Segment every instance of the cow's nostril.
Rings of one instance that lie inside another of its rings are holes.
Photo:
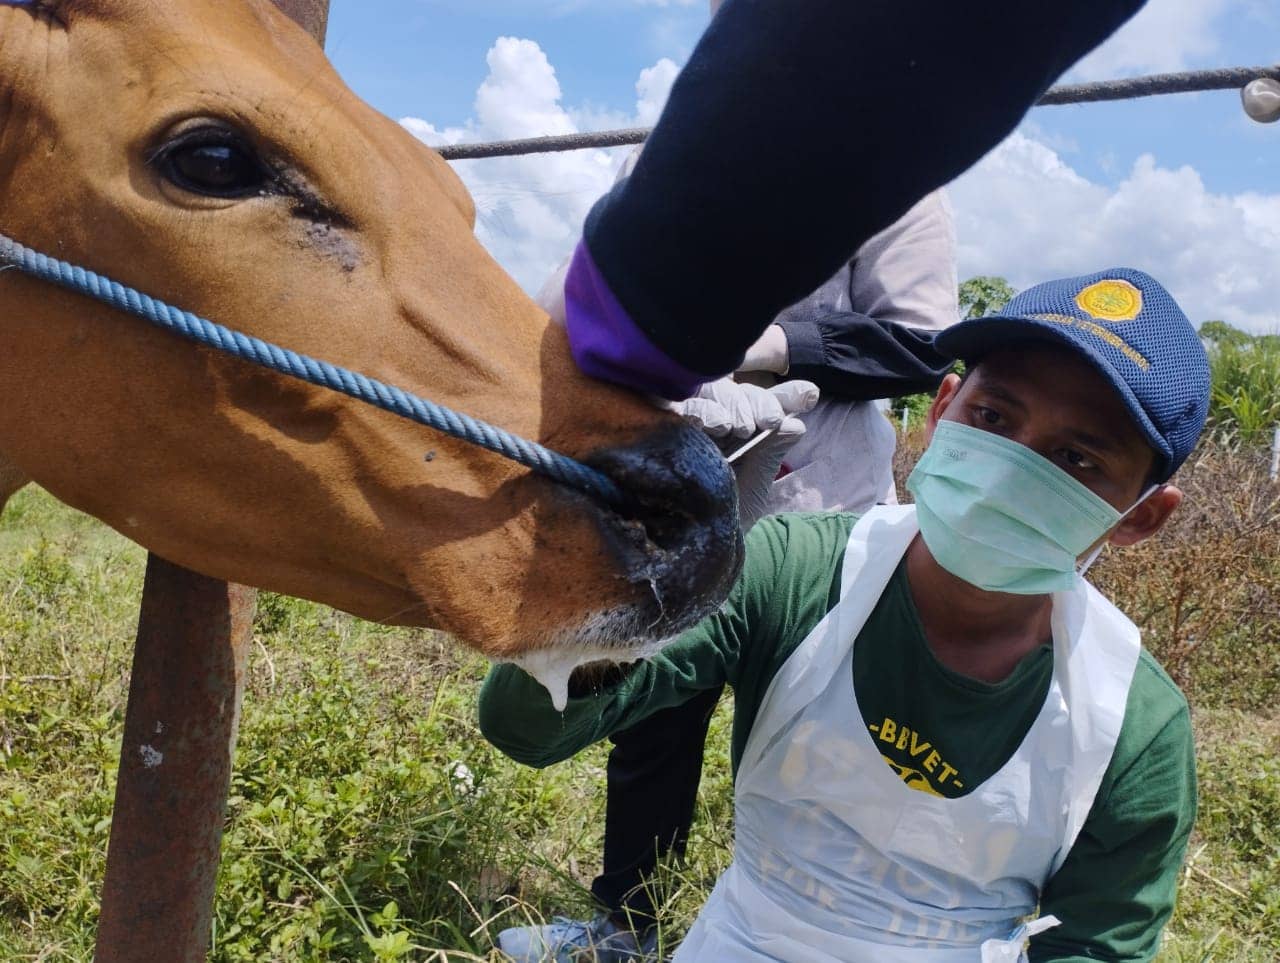
[[[628,504],[621,511],[616,531],[628,575],[636,581],[648,581],[659,606],[657,630],[671,634],[714,610],[724,598],[740,568],[742,555],[736,489],[732,472],[714,444],[701,432],[681,424],[667,429],[634,446],[601,452],[590,462],[611,476],[627,494]]]
[[[664,548],[677,546],[684,541],[690,523],[709,523],[717,527],[737,520],[737,493],[732,473],[716,446],[701,432],[686,426],[676,426],[631,447],[605,451],[590,459],[591,464],[608,474],[624,492],[626,503],[618,508],[621,514],[643,523],[656,544]]]

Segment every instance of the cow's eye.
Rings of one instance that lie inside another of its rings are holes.
[[[260,193],[271,179],[271,174],[252,148],[234,131],[216,127],[207,127],[184,132],[162,148],[156,159],[160,174],[182,190],[211,197],[227,199],[243,198]]]

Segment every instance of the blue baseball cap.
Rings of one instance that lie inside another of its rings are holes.
[[[1157,480],[1166,482],[1192,452],[1203,429],[1209,408],[1210,372],[1207,356],[1196,330],[1169,293],[1149,275],[1135,269],[1117,268],[1086,276],[1043,283],[1018,294],[997,315],[964,321],[937,334],[935,345],[940,352],[972,363],[991,351],[1025,340],[1052,340],[1076,350],[1113,385],[1158,457]]]

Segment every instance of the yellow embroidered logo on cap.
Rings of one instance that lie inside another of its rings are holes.
[[[1117,279],[1108,279],[1093,284],[1081,291],[1076,298],[1076,302],[1080,309],[1100,320],[1115,322],[1134,320],[1141,311],[1143,302],[1141,291],[1129,282]]]

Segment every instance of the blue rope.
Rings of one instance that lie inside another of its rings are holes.
[[[602,473],[574,459],[469,416],[411,394],[399,388],[230,329],[177,308],[83,268],[38,253],[0,233],[0,264],[7,264],[31,276],[48,281],[134,315],[182,337],[296,379],[339,392],[387,411],[499,454],[559,482],[616,505],[622,503],[622,494],[614,482]]]

